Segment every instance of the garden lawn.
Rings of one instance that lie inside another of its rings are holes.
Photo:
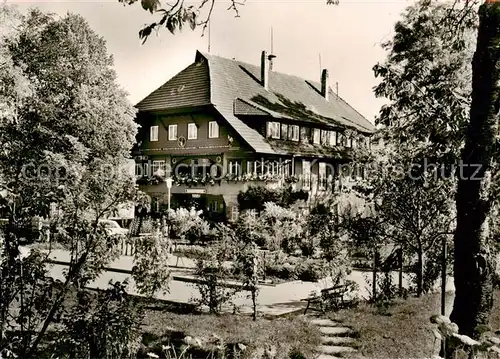
[[[430,294],[420,298],[410,298],[405,301],[400,301],[386,309],[360,303],[360,307],[343,310],[330,314],[331,319],[339,321],[357,331],[359,335],[358,344],[358,352],[344,356],[347,358],[393,359],[412,358],[429,358],[438,353],[440,344],[436,342],[433,348],[434,336],[430,330],[432,326],[429,320],[431,315],[440,313],[440,294]],[[495,291],[494,304],[490,321],[490,326],[493,331],[500,330],[500,291]]]
[[[321,342],[318,329],[302,318],[298,317],[269,319],[259,318],[254,322],[249,316],[232,315],[184,314],[176,314],[164,311],[148,311],[143,322],[143,332],[151,334],[160,338],[171,329],[182,331],[186,335],[197,337],[209,337],[215,333],[227,343],[244,343],[250,351],[270,345],[276,348],[280,358],[288,358],[288,353],[293,349],[298,349],[307,358],[315,358],[314,354]]]

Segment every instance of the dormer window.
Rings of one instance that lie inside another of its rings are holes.
[[[278,122],[268,122],[267,135],[268,138],[276,139],[280,139],[280,123]]]
[[[337,139],[336,132],[334,131],[329,131],[329,138],[328,145],[331,147],[333,147],[337,145]]]
[[[313,143],[316,144],[320,144],[320,138],[321,132],[320,134],[320,129],[315,129],[317,128],[313,129]]]
[[[299,141],[299,135],[300,129],[298,125],[290,125],[289,128],[289,139],[293,141]]]
[[[289,126],[286,124],[281,124],[281,139],[286,140],[288,140],[288,134]]]
[[[325,130],[321,130],[321,144],[324,146],[328,146],[328,142],[329,138],[328,139],[329,131]]]

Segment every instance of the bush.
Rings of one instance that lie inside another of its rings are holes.
[[[85,291],[78,292],[76,296],[77,301],[75,305],[65,310],[60,321],[63,327],[63,337],[54,344],[56,356],[63,358],[129,358],[134,357],[139,347],[140,339],[140,324],[144,314],[141,306],[134,300],[129,297],[125,291],[126,284],[117,282],[111,283],[111,287],[96,294]]]
[[[192,259],[206,259],[210,258],[208,253],[209,249],[206,247],[199,246],[195,245],[189,245],[191,246],[182,247],[177,249],[174,254],[178,256],[180,256]]]
[[[315,282],[322,278],[325,272],[323,267],[324,261],[316,259],[309,259],[303,262],[303,258],[293,257],[292,256],[288,257],[281,251],[277,251],[276,253],[270,256],[266,257],[265,270],[266,277],[273,277],[285,280],[298,280]]]
[[[310,259],[301,263],[296,267],[295,272],[295,277],[300,280],[304,281],[315,282],[322,278],[324,272],[322,267],[321,262]]]
[[[182,208],[175,210],[170,210],[167,217],[169,222],[172,227],[173,236],[183,239],[187,239],[191,243],[204,239],[209,235],[210,231],[209,224],[201,217],[202,211],[196,211],[194,207],[189,210]]]
[[[309,194],[307,191],[300,190],[295,192],[290,184],[278,190],[272,190],[262,186],[250,186],[246,192],[240,192],[237,198],[240,211],[252,209],[259,211],[264,210],[264,206],[266,202],[272,202],[279,206],[287,208],[300,200],[307,201]]]

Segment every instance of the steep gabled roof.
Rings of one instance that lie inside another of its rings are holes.
[[[139,102],[136,106],[140,111],[149,111],[206,105],[210,104],[210,80],[207,62],[195,62],[180,72]]]
[[[329,88],[329,102],[320,94],[320,83],[305,80],[296,76],[281,73],[273,71],[269,71],[269,89],[267,90],[260,84],[260,66],[245,63],[205,53],[197,52],[197,62],[204,58],[209,63],[211,86],[211,99],[214,104],[219,106],[226,105],[238,98],[244,101],[254,103],[269,110],[298,119],[313,120],[327,125],[346,126],[365,133],[372,133],[375,129],[373,125],[346,102]]]
[[[267,115],[277,118],[309,122],[331,127],[349,127],[364,133],[373,133],[376,129],[371,123],[329,88],[329,102],[320,94],[320,83],[308,81],[291,75],[270,71],[268,91],[260,83],[260,66],[253,65],[197,51],[195,62],[137,104],[137,108],[142,111],[149,111],[210,104],[220,113],[233,128],[257,153],[277,153],[281,152],[258,132],[239,119],[237,115]]]

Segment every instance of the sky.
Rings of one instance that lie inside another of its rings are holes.
[[[234,11],[228,9],[230,2],[225,0],[217,0],[213,11],[209,37],[206,30],[203,37],[201,27],[194,31],[187,28],[173,36],[165,28],[152,35],[143,45],[137,35],[141,28],[158,18],[154,15],[141,9],[140,3],[125,6],[116,0],[104,0],[68,1],[48,0],[42,1],[8,0],[7,3],[16,3],[22,12],[33,6],[63,16],[68,12],[81,14],[96,32],[106,40],[108,52],[113,55],[119,83],[129,94],[129,99],[134,105],[194,61],[196,50],[207,52],[210,38],[210,53],[258,65],[262,50],[271,51],[271,26],[273,30],[273,51],[276,56],[273,66],[273,70],[298,76],[308,80],[320,81],[321,68],[328,68],[331,88],[335,89],[338,82],[338,94],[370,121],[374,120],[385,100],[375,98],[372,89],[378,80],[374,78],[372,67],[378,62],[384,61],[386,53],[381,47],[381,43],[391,39],[395,22],[399,20],[401,12],[413,2],[409,0],[382,1],[378,0],[341,0],[338,6],[326,5],[326,0],[247,0],[239,9],[239,17],[235,17]],[[192,2],[197,5],[201,2]]]

